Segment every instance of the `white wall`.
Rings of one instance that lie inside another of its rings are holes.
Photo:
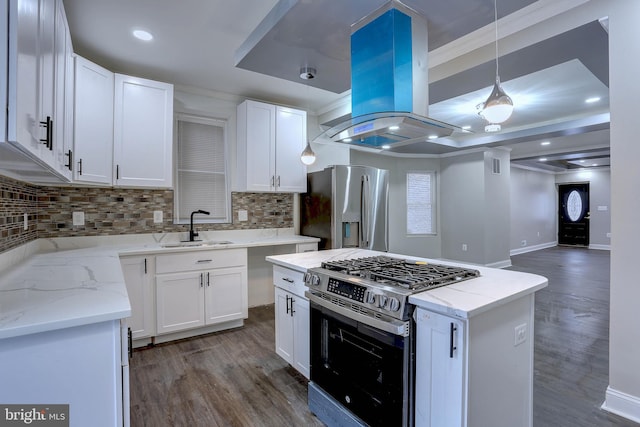
[[[529,170],[512,166],[510,192],[511,196],[510,235],[510,249],[513,254],[535,249],[537,247],[543,247],[557,244],[557,195],[554,174]],[[526,240],[526,245],[521,243]]]
[[[484,171],[485,167],[483,152],[476,152],[463,155],[441,159],[440,200],[440,228],[442,235],[442,257],[446,259],[465,261],[480,264],[485,263],[484,250],[485,246],[484,237],[485,211],[484,207],[485,201]],[[463,252],[463,243],[468,248]]]
[[[484,265],[505,267],[511,265],[510,258],[509,231],[511,198],[510,197],[510,151],[503,149],[491,149],[484,152],[484,209],[485,213],[484,234]],[[499,163],[499,173],[495,173],[492,166],[495,158]]]
[[[606,235],[611,232],[611,173],[609,169],[592,169],[594,170],[574,171],[556,175],[556,184],[577,183],[589,183],[589,191],[590,217],[589,244],[590,248],[599,249],[610,249],[611,238]]]
[[[638,101],[640,94],[638,79],[640,75],[640,26],[637,21],[640,16],[640,2],[636,0],[598,1],[590,1],[606,8],[609,16],[610,81],[611,143],[611,236],[610,327],[609,384],[605,406],[610,409],[622,413],[640,423],[640,329],[637,316],[640,291],[637,269],[640,234],[638,182],[640,184],[640,169],[637,164],[640,154],[640,144],[638,140]]]

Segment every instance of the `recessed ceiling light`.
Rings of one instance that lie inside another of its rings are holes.
[[[429,135],[428,138],[430,140],[436,139],[439,137],[436,135]]]
[[[539,161],[541,162],[545,162],[549,159],[545,158],[540,158]]]
[[[147,31],[145,30],[137,29],[132,31],[133,36],[140,40],[145,41],[150,41],[153,39],[153,35]]]
[[[594,163],[590,166],[594,166],[594,167],[599,165],[596,163]]]
[[[381,148],[384,149],[389,149],[392,147],[389,145],[382,145]]]
[[[585,160],[581,160],[578,162],[582,163],[585,163]]]
[[[541,142],[542,147],[543,146],[546,146],[552,144],[548,141],[543,141],[545,142]]]
[[[393,131],[394,130],[398,130],[399,128],[399,126],[397,125],[392,125],[394,126],[389,126],[389,128],[388,129]]]
[[[601,98],[599,97],[590,97],[585,100],[585,103],[594,103],[600,101]]]
[[[346,138],[342,141],[345,142],[350,142],[353,140],[350,138]]]
[[[463,131],[464,130],[468,130],[471,129],[471,126],[469,125],[464,125],[466,126],[462,126]]]

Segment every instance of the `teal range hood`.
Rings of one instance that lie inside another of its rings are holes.
[[[428,39],[426,18],[396,0],[394,0],[352,25],[351,44],[351,88],[352,108],[351,117],[325,131],[322,136],[336,142],[360,145],[373,148],[411,144],[422,141],[426,142],[451,135],[455,131],[464,132],[461,128],[428,118]]]

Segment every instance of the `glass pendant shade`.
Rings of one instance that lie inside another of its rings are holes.
[[[481,114],[490,124],[499,124],[505,122],[512,114],[514,108],[512,99],[505,93],[501,86],[499,76],[496,76],[496,80],[492,92],[484,103],[484,107]]]
[[[303,164],[308,165],[306,166],[311,165],[315,162],[316,158],[316,156],[312,149],[310,145],[310,142],[308,141],[306,146],[302,153],[301,154],[300,158]]]

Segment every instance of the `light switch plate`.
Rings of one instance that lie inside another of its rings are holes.
[[[238,210],[238,221],[247,221],[248,219],[248,214],[247,210]]]
[[[73,212],[72,217],[73,225],[76,226],[83,226],[85,223],[85,217],[84,212],[80,211],[75,211],[77,212]]]
[[[159,210],[157,210],[153,212],[153,219],[154,223],[162,223],[163,221],[163,211]]]

